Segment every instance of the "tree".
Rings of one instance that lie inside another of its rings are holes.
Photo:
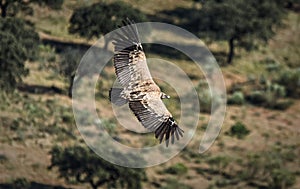
[[[37,54],[38,40],[39,38],[37,33],[33,29],[30,25],[28,25],[23,21],[19,19],[13,18],[0,18],[1,43],[0,52],[0,76],[1,80],[0,82],[0,86],[4,91],[9,92],[16,88],[17,84],[22,81],[22,76],[26,76],[28,73],[28,69],[25,68],[25,62],[26,60],[35,58]]]
[[[14,18],[0,18],[0,30],[4,32],[12,34],[16,39],[20,45],[24,48],[27,59],[31,60],[36,58],[38,54],[38,46],[39,38],[38,34],[34,31],[34,29],[31,24],[28,23],[20,19]]]
[[[59,147],[55,147],[51,150],[50,154],[52,155],[50,169],[54,167],[58,167],[59,175],[68,181],[75,180],[80,183],[89,183],[93,189],[97,189],[98,187],[106,185],[107,187],[118,188],[124,188],[137,189],[142,188],[141,183],[146,177],[145,173],[143,169],[135,169],[123,167],[118,166],[110,163],[100,158],[92,151],[84,147],[78,146],[66,147],[68,148],[63,149]]]
[[[32,14],[33,12],[32,8],[29,5],[32,3],[36,3],[40,5],[44,5],[48,6],[53,9],[60,9],[62,5],[64,0],[0,0],[0,3],[1,17],[4,18],[8,16],[14,16],[20,11],[26,12],[28,14]]]
[[[59,67],[59,73],[61,74],[69,80],[68,95],[71,99],[72,95],[72,91],[73,83],[75,75],[76,68],[77,68],[81,58],[83,54],[83,52],[78,49],[73,49],[69,48],[65,50],[62,57],[61,63]]]
[[[231,63],[234,56],[234,51],[236,46],[239,46],[249,50],[254,46],[257,41],[263,41],[265,42],[274,35],[274,26],[279,25],[280,24],[285,12],[284,7],[284,0],[250,0],[252,1],[244,0],[212,0],[204,2],[202,8],[192,21],[188,24],[193,30],[198,32],[202,36],[207,36],[212,39],[217,40],[226,40],[229,46],[229,50],[227,58],[227,63]]]
[[[300,2],[297,0],[286,0],[285,3],[285,7],[289,9],[291,9],[295,8],[295,5],[296,7],[298,3],[298,7]]]
[[[146,16],[142,12],[123,2],[119,1],[108,4],[103,2],[97,3],[87,7],[80,8],[74,11],[73,15],[71,16],[70,23],[69,32],[73,34],[78,34],[83,37],[90,39],[94,37],[98,38],[107,33],[115,29],[117,25],[121,25],[122,21],[127,17],[137,22],[141,22],[146,21]],[[108,41],[107,40],[104,48],[107,48]]]
[[[64,2],[64,0],[32,0],[35,2],[39,3],[41,5],[45,5],[51,8],[51,9],[55,9],[56,10],[61,9],[62,6]]]
[[[18,82],[22,81],[22,76],[26,76],[28,73],[28,69],[25,68],[25,60],[27,59],[26,52],[24,48],[11,33],[0,31],[0,44],[1,42],[0,51],[0,86],[1,90],[6,91],[12,91],[16,86]]]

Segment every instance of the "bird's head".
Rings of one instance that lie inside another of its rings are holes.
[[[165,99],[165,98],[169,99],[170,97],[171,96],[164,94],[166,93],[161,92],[161,99]]]

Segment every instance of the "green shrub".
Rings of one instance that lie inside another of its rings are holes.
[[[29,189],[31,184],[30,183],[26,178],[18,178],[14,180],[13,180],[12,184],[12,188],[15,189]]]
[[[260,106],[271,109],[284,110],[291,106],[294,103],[290,100],[284,100],[281,98],[285,96],[285,88],[282,86],[275,84],[273,84],[269,86],[266,91],[261,90],[259,91],[254,91],[252,92],[246,97],[247,101],[255,105]]]
[[[247,96],[247,100],[251,103],[255,105],[260,105],[264,104],[267,100],[267,98],[264,92],[265,91],[253,91]]]
[[[71,112],[67,111],[64,111],[62,114],[62,121],[65,123],[72,123],[74,120],[74,116]]]
[[[10,129],[13,131],[17,131],[20,127],[20,120],[21,119],[17,118],[13,120],[11,126],[10,124]]]
[[[240,105],[244,104],[245,100],[244,95],[242,92],[238,91],[234,92],[231,96],[229,96],[227,103],[229,104],[233,104]]]
[[[209,90],[204,90],[200,93],[197,94],[199,94],[200,110],[201,112],[210,113],[211,113],[211,108],[212,98]]]
[[[4,163],[10,160],[8,158],[6,155],[2,154],[0,154],[0,164]]]
[[[166,169],[165,172],[171,174],[178,175],[182,175],[187,173],[188,172],[188,168],[183,164],[182,163],[178,163]]]
[[[274,109],[281,110],[285,110],[290,107],[293,103],[293,101],[291,100],[279,100],[278,102],[277,100],[272,108]]]
[[[276,169],[272,170],[271,174],[272,180],[272,182],[270,184],[271,187],[277,189],[277,188],[279,189],[288,187],[293,186],[296,180],[295,175],[291,172],[289,170],[280,168],[281,169]]]
[[[290,158],[286,158],[286,155],[291,155],[292,153],[292,158],[298,159],[294,151],[296,149],[284,148],[274,148],[273,150],[265,151],[257,153],[251,154],[246,158],[245,164],[242,162],[243,170],[238,176],[241,180],[246,182],[248,185],[252,185],[254,182],[263,184],[265,188],[270,188],[277,189],[286,188],[290,187],[295,184],[295,179],[296,181],[295,175],[297,168],[289,167],[288,170],[286,164],[292,161]]]
[[[285,86],[286,90],[287,96],[295,98],[299,98],[300,96],[300,69],[295,69],[297,70],[285,70],[281,73],[276,81],[279,84]]]
[[[200,111],[206,113],[211,113],[213,110],[214,112],[212,105],[213,100],[216,106],[214,108],[216,108],[220,105],[221,97],[214,95],[214,93],[210,91],[210,89],[204,86],[198,86],[196,89],[196,90],[198,93],[199,100],[200,106]]]
[[[270,86],[268,88],[269,91],[275,95],[273,96],[280,97],[285,97],[286,95],[286,91],[285,87],[276,83],[272,84],[270,84]]]
[[[271,109],[284,110],[288,108],[292,104],[292,100],[282,99],[288,96],[288,98],[290,93],[287,87],[289,87],[283,81],[286,81],[286,83],[291,82],[289,78],[289,74],[282,74],[286,77],[279,83],[279,79],[276,79],[271,80],[264,76],[266,75],[261,75],[260,78],[252,79],[244,83],[238,83],[233,85],[231,90],[229,91],[234,93],[229,96],[227,103],[230,104],[241,104],[245,101],[254,105],[263,107]],[[293,85],[294,91],[298,91],[297,86]],[[293,79],[295,83],[296,79],[300,85],[300,80],[298,81],[297,77]],[[244,97],[245,94],[245,99]]]
[[[239,122],[237,122],[233,125],[232,125],[228,134],[232,136],[236,136],[237,138],[241,139],[248,135],[250,132],[243,123]]]

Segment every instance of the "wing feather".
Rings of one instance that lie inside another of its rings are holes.
[[[147,65],[145,54],[141,45],[136,25],[128,19],[123,22],[124,26],[120,28],[120,29],[113,38],[113,43],[115,47],[114,62],[115,71],[118,79],[124,90],[130,94],[129,97],[126,97],[129,102],[129,107],[144,127],[155,133],[155,137],[161,142],[165,139],[167,147],[170,139],[172,144],[174,143],[175,139],[179,140],[179,138],[183,136],[183,131],[177,124],[170,113],[165,106],[161,99],[161,92],[159,88],[153,80]]]
[[[183,129],[179,128],[179,127],[169,112],[160,98],[153,98],[152,96],[152,99],[148,101],[143,100],[137,101],[130,101],[129,104],[130,109],[132,110],[135,115],[145,128],[146,128],[151,131],[155,132],[155,136],[158,140],[159,138],[160,144],[165,138],[166,144],[168,146],[171,135],[171,143],[173,144],[175,140],[175,136],[178,141],[181,135],[182,138]]]
[[[137,28],[135,24],[128,19],[124,23],[125,26],[120,28],[120,29],[113,38],[113,43],[115,47],[114,62],[115,71],[118,79],[120,83],[124,88],[138,81],[142,81],[152,79],[151,75],[148,68],[145,55],[142,46],[140,42]]]
[[[123,24],[126,25],[130,25],[133,27],[128,27],[130,28],[126,31],[131,34],[129,35],[132,36],[135,40],[136,41],[140,41],[139,38],[138,30],[133,20],[132,22],[128,17],[126,20],[123,20]]]

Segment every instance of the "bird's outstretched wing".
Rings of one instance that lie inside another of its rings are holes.
[[[173,145],[175,137],[179,141],[179,136],[183,137],[183,131],[177,124],[170,113],[167,109],[162,101],[159,96],[152,94],[150,98],[144,98],[147,100],[133,101],[129,101],[129,106],[135,115],[145,128],[155,133],[155,137],[159,139],[160,143],[162,142],[165,137],[167,147],[169,143],[170,138]],[[145,94],[148,96],[150,94]]]
[[[128,19],[123,22],[124,26],[120,28],[120,29],[113,38],[113,43],[115,47],[114,62],[115,71],[119,82],[125,88],[138,82],[148,80],[153,80],[150,73],[146,62],[146,58],[141,44],[139,38],[138,31],[136,25]]]
[[[159,88],[155,83],[152,78],[148,68],[145,55],[139,39],[138,31],[133,22],[128,19],[123,23],[125,26],[121,28],[120,32],[117,32],[113,39],[115,47],[114,62],[115,71],[118,79],[123,88],[122,90],[111,90],[110,94],[112,102],[119,102],[117,104],[123,104],[129,102],[129,107],[144,127],[155,133],[155,137],[159,139],[160,143],[161,143],[165,137],[167,147],[169,143],[169,139],[171,139],[171,143],[174,143],[175,137],[178,141],[180,136],[183,137],[183,130],[179,128],[179,127],[173,118],[171,114],[167,109],[161,99],[161,92]],[[127,94],[130,94],[130,97],[121,97],[121,93],[124,89]]]

